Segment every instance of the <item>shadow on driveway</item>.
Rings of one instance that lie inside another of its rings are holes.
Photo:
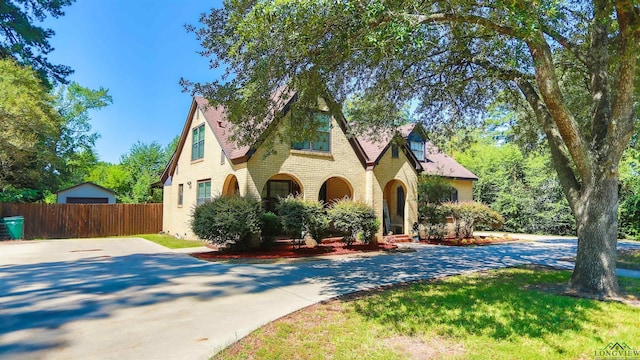
[[[155,331],[145,327],[145,315],[122,317],[121,311],[177,302],[188,298],[193,305],[174,310],[189,315],[191,320],[174,326],[213,328],[240,336],[282,315],[282,311],[252,319],[242,319],[242,309],[257,309],[282,308],[282,298],[296,300],[298,308],[338,295],[379,286],[474,271],[535,263],[571,269],[573,265],[560,259],[575,255],[576,241],[562,239],[478,247],[454,247],[415,245],[417,252],[358,258],[347,258],[290,264],[271,264],[239,265],[203,262],[180,254],[135,254],[123,256],[99,256],[80,260],[21,265],[0,265],[0,355],[18,358],[32,357],[60,349],[73,348],[86,334],[73,327],[74,323],[90,320],[116,318],[121,327],[140,326],[140,333]],[[165,336],[156,333],[148,347],[164,344],[169,348],[185,346],[179,340],[180,328]],[[210,319],[213,309],[226,309],[225,305],[239,310],[237,321],[232,317],[225,323],[222,317]],[[208,339],[212,342],[202,349],[204,359],[229,339]],[[116,333],[95,329],[91,336],[118,337]],[[126,346],[123,351],[117,358],[127,358]],[[201,313],[203,306],[212,312]],[[261,296],[238,296],[256,294]]]

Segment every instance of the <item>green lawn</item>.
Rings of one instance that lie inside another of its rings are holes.
[[[636,270],[640,270],[640,250],[627,250],[619,252],[618,257],[617,267],[622,268]]]
[[[194,247],[204,246],[206,244],[204,242],[191,240],[178,239],[170,235],[162,234],[143,234],[135,236],[137,237],[143,238],[161,245],[171,249],[185,248]]]
[[[267,325],[214,357],[214,359],[392,359],[431,358],[486,359],[560,359],[593,358],[594,351],[604,348],[608,343],[624,342],[634,349],[640,349],[640,308],[616,302],[606,302],[556,295],[533,287],[562,284],[568,280],[570,273],[566,271],[508,269],[463,276],[450,277],[438,281],[413,284],[364,296],[353,300],[337,300],[307,308]],[[637,299],[640,295],[640,279],[620,278],[621,287]]]

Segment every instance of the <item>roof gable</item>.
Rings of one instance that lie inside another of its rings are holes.
[[[186,140],[191,129],[190,125],[195,114],[198,110],[202,112],[206,122],[214,134],[217,141],[220,145],[227,158],[232,162],[237,164],[248,161],[256,150],[265,141],[265,136],[269,136],[274,127],[282,116],[274,115],[274,119],[268,126],[261,137],[252,145],[238,146],[237,142],[233,140],[233,127],[226,117],[224,108],[217,106],[210,106],[208,100],[203,97],[197,96],[193,98],[190,110],[185,122],[175,153],[173,154],[162,175],[160,182],[164,184],[167,180],[174,172],[179,158],[185,146]],[[279,96],[287,89],[279,89],[277,94],[273,97],[285,99],[282,103],[279,112],[283,115],[289,112],[291,103],[295,101],[297,95],[292,92],[283,97]],[[354,138],[348,137],[349,142],[362,163],[366,168],[367,159],[360,143]],[[347,122],[340,113],[339,116],[334,116],[341,130],[347,136]]]
[[[246,157],[252,146],[239,146],[233,139],[232,124],[227,120],[224,109],[219,106],[215,107],[210,105],[207,99],[198,96],[193,99],[198,108],[204,115],[205,120],[214,134],[223,151],[229,160],[236,162],[244,157]]]
[[[391,147],[394,142],[393,140],[399,138],[404,140],[417,124],[407,124],[400,127],[394,131],[390,130],[384,133],[380,134],[378,138],[374,139],[370,139],[365,137],[358,137],[357,140],[362,146],[368,160],[367,165],[369,167],[375,167],[387,150]],[[396,143],[400,148],[416,170],[421,172],[422,168],[420,163],[413,153],[408,147],[405,141],[397,141]]]
[[[423,170],[426,175],[436,175],[450,178],[478,180],[478,177],[470,171],[442,152],[434,145],[427,140],[426,132],[422,124],[410,123],[400,126],[394,134],[406,140],[421,140],[425,142],[425,155],[426,161],[419,161],[408,146],[407,141],[401,142],[399,145],[409,160],[415,162],[417,171]],[[375,166],[379,160],[391,145],[395,135],[390,131],[387,133],[383,134],[377,139],[373,140],[369,140],[365,138],[358,138],[369,159],[373,161],[372,166]]]
[[[365,168],[370,169],[376,166],[384,154],[394,143],[394,139],[399,138],[405,140],[396,142],[418,173],[423,170],[427,174],[456,178],[478,180],[477,176],[449,157],[432,144],[426,140],[426,132],[420,124],[411,123],[401,126],[396,130],[383,133],[376,139],[370,139],[363,137],[352,137],[347,135],[348,124],[342,113],[337,110],[338,106],[330,100],[326,104],[338,113],[335,118],[341,129],[348,139],[351,146]],[[161,183],[165,183],[174,172],[179,158],[185,146],[186,140],[191,129],[191,124],[196,111],[200,111],[226,156],[230,161],[236,164],[248,161],[256,150],[262,143],[282,116],[273,115],[275,120],[270,123],[263,136],[252,145],[239,146],[233,139],[233,128],[226,116],[224,108],[220,106],[211,106],[206,98],[200,97],[194,97],[176,150],[164,171],[161,177]],[[426,161],[419,161],[409,147],[406,140],[414,135],[425,141],[426,145],[425,153]],[[288,113],[290,104],[296,100],[296,94],[292,92],[286,96],[280,97],[285,89],[279,89],[275,96],[285,99],[279,111],[283,114]]]
[[[92,182],[84,182],[58,191],[56,194],[60,194],[80,187],[84,187],[88,186],[97,188],[98,189],[109,193],[113,195],[117,195],[118,194],[114,191],[96,184]]]

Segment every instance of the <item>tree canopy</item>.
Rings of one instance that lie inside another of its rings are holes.
[[[579,242],[576,265],[570,284],[576,290],[602,294],[616,294],[618,289],[615,271],[619,161],[636,128],[635,108],[640,36],[640,4],[633,1],[575,1],[545,0],[530,2],[495,0],[479,2],[473,0],[383,1],[331,0],[259,1],[228,0],[222,9],[215,9],[201,18],[202,27],[190,27],[202,42],[204,55],[211,57],[213,67],[226,67],[226,76],[211,83],[193,85],[193,90],[226,107],[229,120],[236,125],[239,138],[249,141],[277,114],[274,110],[288,93],[275,91],[284,86],[297,90],[299,109],[313,108],[319,95],[327,100],[332,111],[337,114],[345,100],[357,98],[381,105],[369,107],[375,112],[361,111],[361,117],[349,120],[381,128],[390,127],[406,104],[416,104],[416,119],[428,125],[454,124],[458,127],[471,126],[481,118],[486,108],[498,95],[505,94],[526,105],[528,117],[545,136],[560,183],[576,220]]]
[[[3,0],[0,4],[0,59],[12,58],[24,66],[31,66],[45,83],[49,84],[49,81],[66,83],[66,78],[73,72],[68,66],[51,64],[46,57],[53,49],[49,42],[49,38],[53,36],[54,31],[37,26],[35,22],[42,22],[47,16],[58,17],[64,15],[62,8],[71,4],[76,0]]]
[[[42,199],[46,192],[55,192],[60,188],[77,184],[88,174],[89,170],[98,160],[95,151],[95,141],[98,137],[97,133],[91,131],[89,111],[96,110],[108,105],[112,101],[106,89],[92,90],[73,83],[68,86],[60,86],[55,93],[51,93],[34,71],[29,67],[20,66],[13,59],[0,60],[0,117],[2,124],[0,131],[0,189],[4,193],[3,201],[34,201]]]
[[[0,60],[0,129],[0,190],[4,193],[16,193],[18,189],[27,189],[40,190],[49,186],[51,178],[48,171],[55,161],[53,140],[59,123],[59,117],[52,105],[53,98],[42,85],[39,77],[30,68],[23,68],[10,59]],[[32,194],[26,200],[38,195]]]
[[[115,191],[117,200],[124,203],[139,203],[162,202],[162,193],[155,186],[163,171],[176,149],[180,136],[176,136],[168,145],[163,146],[155,141],[149,144],[138,142],[132,145],[128,152],[121,157],[119,164],[113,164],[101,162],[92,167],[89,174],[85,177],[85,181],[90,181]]]
[[[484,138],[472,144],[465,151],[456,153],[456,160],[480,178],[473,186],[475,200],[488,205],[503,216],[505,221],[501,230],[507,232],[564,235],[575,235],[575,220],[556,177],[553,173],[549,151],[532,151],[524,154],[514,143],[498,143],[494,140]]]
[[[120,195],[123,202],[135,203],[158,202],[162,202],[162,198],[160,193],[154,193],[151,189],[153,184],[157,182],[175,149],[170,146],[164,147],[157,142],[146,144],[138,141],[130,148],[129,152],[121,157],[120,165],[128,175],[128,191]]]
[[[81,86],[74,81],[68,85],[61,85],[56,89],[53,105],[61,118],[56,132],[55,151],[58,161],[57,171],[60,176],[59,186],[68,187],[77,184],[88,175],[90,168],[98,162],[98,157],[95,151],[95,143],[100,135],[92,130],[90,122],[90,111],[100,110],[112,103],[112,98],[109,94],[107,89],[101,88],[94,90]]]

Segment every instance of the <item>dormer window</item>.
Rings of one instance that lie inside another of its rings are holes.
[[[314,116],[316,121],[320,123],[320,125],[317,130],[313,139],[299,142],[294,142],[291,144],[291,148],[297,150],[302,150],[324,152],[330,152],[331,136],[331,116],[327,113],[315,113]]]
[[[407,139],[410,149],[418,160],[419,161],[425,161],[425,140],[423,136],[418,132],[414,130],[408,135]]]
[[[410,148],[416,157],[419,161],[424,161],[425,159],[424,151],[425,147],[425,142],[421,141],[409,141],[410,145]]]

